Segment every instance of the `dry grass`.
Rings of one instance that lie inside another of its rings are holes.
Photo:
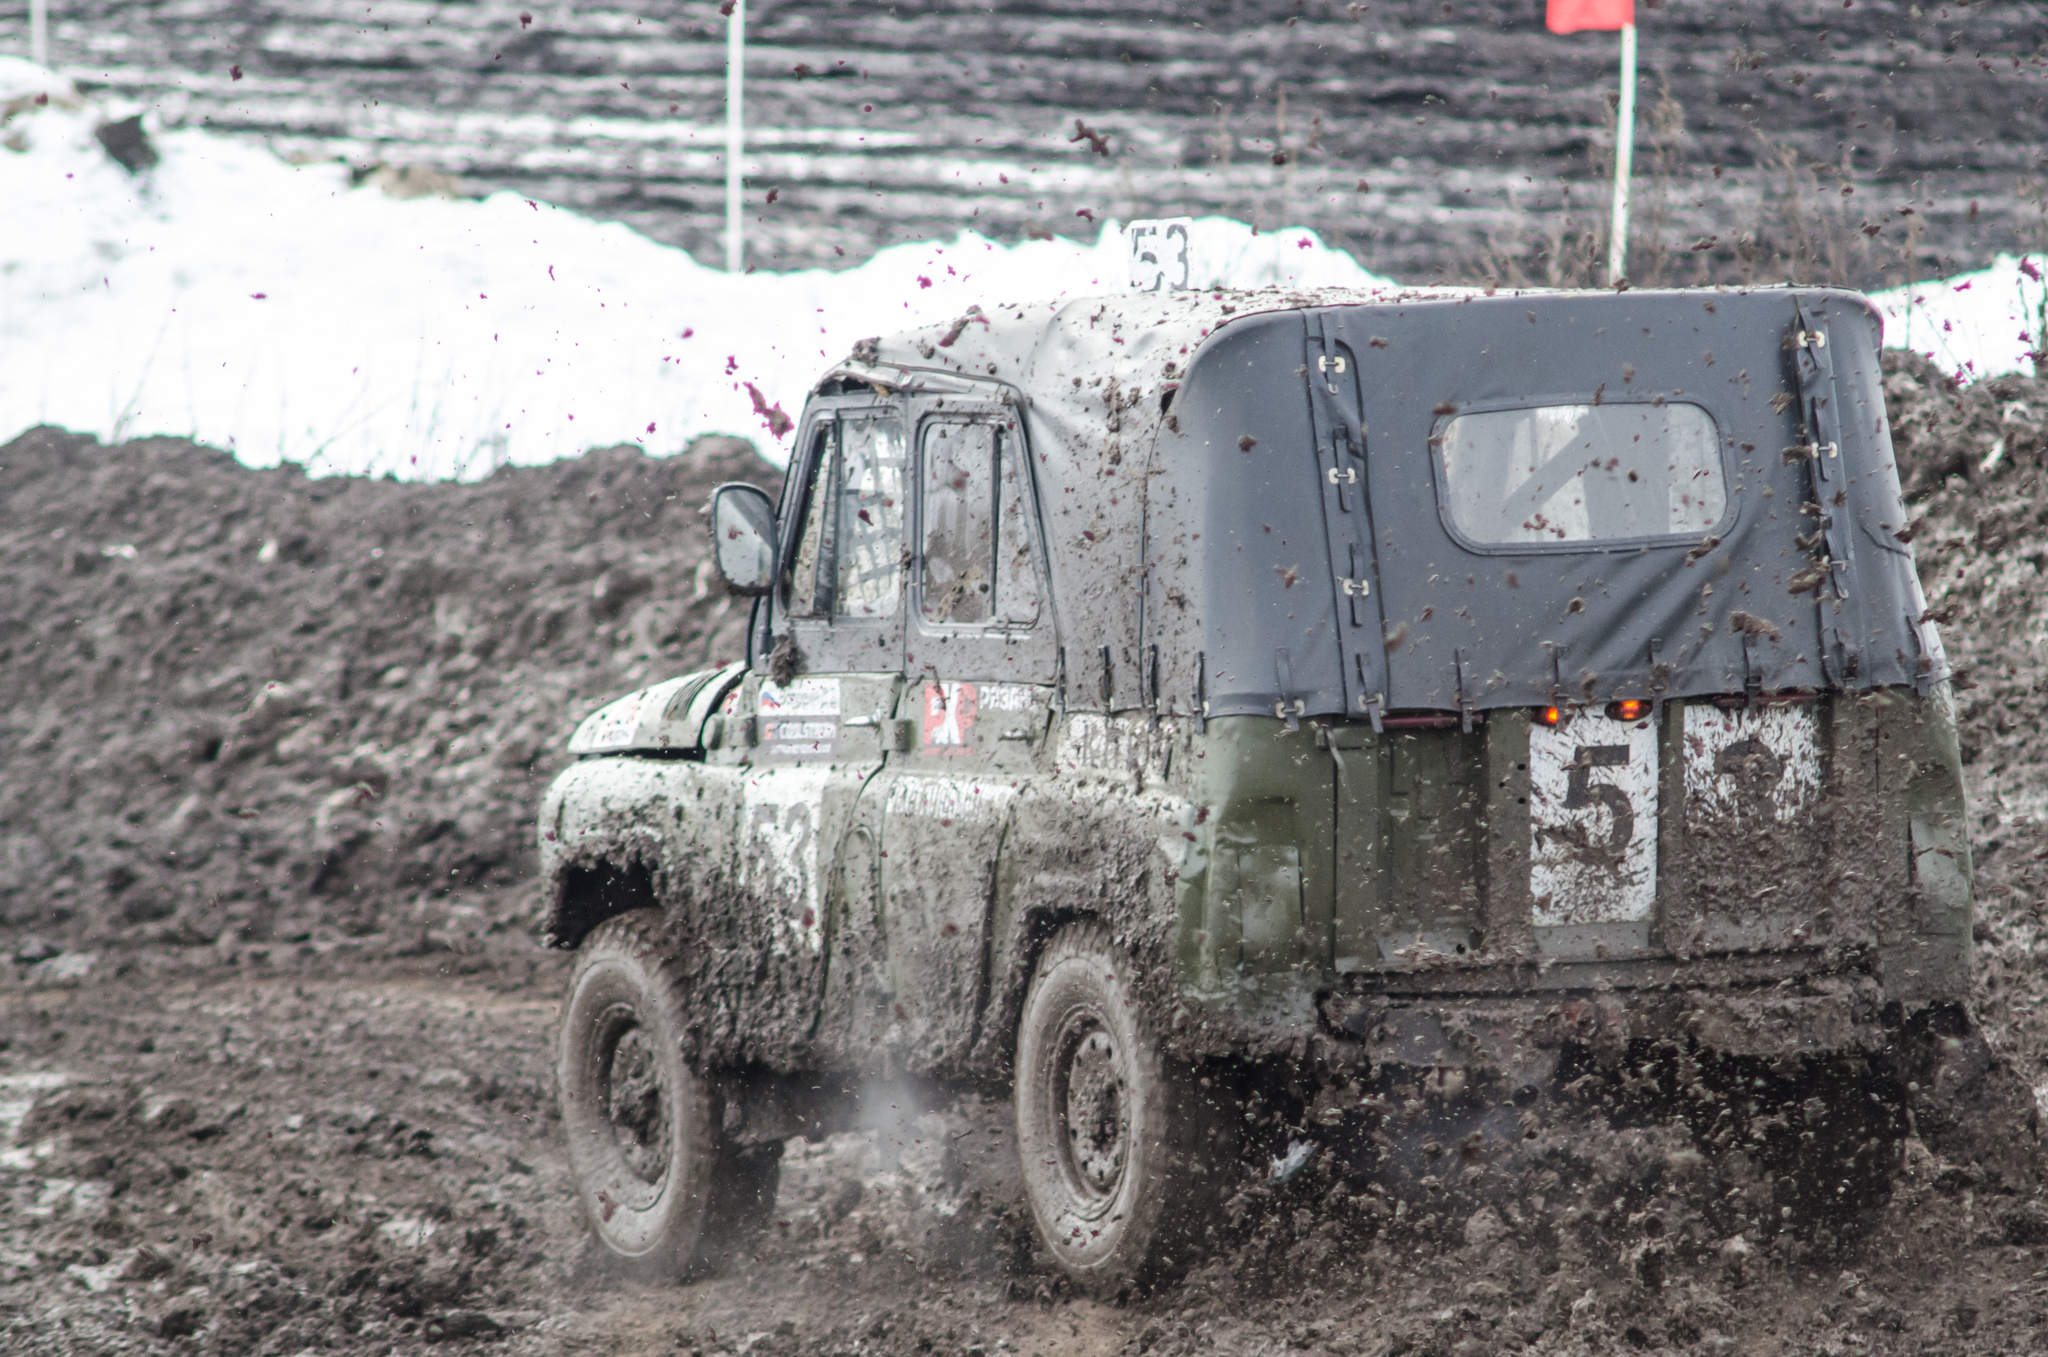
[[[1848,150],[1838,164],[1815,161],[1756,127],[1749,130],[1755,158],[1744,168],[1703,164],[1689,143],[1683,106],[1666,87],[1647,108],[1638,130],[1639,170],[1633,182],[1628,281],[1633,286],[1750,285],[1783,282],[1871,287],[1912,284],[1925,220],[1908,203],[1885,209],[1861,185]],[[1615,121],[1611,95],[1604,130],[1587,151],[1594,182],[1565,187],[1559,207],[1536,213],[1511,204],[1516,225],[1491,235],[1486,249],[1451,272],[1460,281],[1505,286],[1605,286]],[[2021,200],[2036,205],[2031,227],[2040,247],[2048,247],[2048,192],[2036,181],[2019,185]]]

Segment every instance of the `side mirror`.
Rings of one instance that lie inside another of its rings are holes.
[[[736,482],[717,487],[710,502],[716,567],[729,592],[740,595],[763,595],[772,590],[776,563],[776,534],[773,503],[767,493],[752,484]]]

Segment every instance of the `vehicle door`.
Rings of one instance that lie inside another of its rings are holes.
[[[1306,314],[1304,367],[1317,454],[1318,481],[1327,529],[1350,724],[1333,726],[1324,737],[1336,771],[1336,860],[1332,939],[1334,967],[1340,972],[1405,968],[1418,956],[1467,954],[1477,943],[1477,901],[1473,886],[1476,804],[1471,786],[1478,757],[1474,739],[1448,718],[1387,717],[1389,643],[1375,546],[1373,488],[1366,473],[1368,427],[1359,385],[1359,357],[1326,311]]]
[[[1002,846],[1014,805],[1036,773],[1051,720],[1057,654],[1046,599],[1027,448],[1013,414],[1000,407],[961,410],[951,401],[921,421],[915,462],[917,498],[914,607],[907,630],[905,710],[915,748],[884,771],[871,798],[883,811],[881,875],[890,967],[897,985],[893,1015],[903,1068],[941,1075],[959,1069],[974,1042],[988,984],[987,968]]]
[[[1748,647],[1717,615],[1734,598],[1755,609],[1785,589],[1767,578],[1790,540],[1757,553],[1729,541],[1741,448],[1783,447],[1781,408],[1705,371],[1713,352],[1754,355],[1748,371],[1776,361],[1776,330],[1764,349],[1730,306],[1716,312],[1643,300],[1556,298],[1458,305],[1375,317],[1350,330],[1372,431],[1368,459],[1374,559],[1385,601],[1388,707],[1474,728],[1471,749],[1443,748],[1434,772],[1417,763],[1445,810],[1426,841],[1411,821],[1394,834],[1460,870],[1488,947],[1529,947],[1552,959],[1615,959],[1656,952],[1661,905],[1683,882],[1667,869],[1680,731],[1653,701],[1673,674],[1709,672]],[[1789,661],[1806,648],[1793,631],[1769,651]],[[1752,484],[1781,474],[1757,457],[1745,474]],[[1452,768],[1485,775],[1454,789],[1443,782]],[[1774,564],[1727,575],[1742,558]],[[1745,664],[1728,677],[1739,692]]]
[[[901,686],[902,614],[906,575],[905,520],[906,431],[898,409],[881,406],[825,409],[812,415],[799,444],[801,480],[784,511],[797,534],[773,606],[771,651],[750,679],[743,700],[752,704],[757,745],[744,787],[742,851],[737,870],[750,897],[769,906],[771,970],[803,997],[806,1029],[817,1020],[834,928],[828,915],[841,854],[848,849],[861,791],[884,761],[883,738]]]

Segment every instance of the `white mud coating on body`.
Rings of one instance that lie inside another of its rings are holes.
[[[1062,770],[1113,768],[1116,763],[1117,748],[1109,719],[1101,715],[1081,713],[1068,717],[1061,732],[1057,760]]]
[[[742,884],[759,899],[773,901],[779,920],[777,950],[799,946],[815,954],[822,948],[822,916],[818,832],[830,770],[822,766],[772,769],[746,778],[744,794],[745,843],[741,860]]]
[[[1155,759],[1164,742],[1157,740],[1148,719],[1119,716],[1113,717],[1090,713],[1079,713],[1068,716],[1061,724],[1056,753],[1057,765],[1062,772],[1086,772],[1133,776]]]
[[[655,690],[643,689],[626,695],[609,703],[584,721],[573,734],[569,752],[580,753],[626,746],[631,743],[644,709]]]
[[[1555,728],[1539,725],[1531,728],[1529,765],[1530,791],[1532,920],[1538,926],[1636,922],[1650,918],[1656,897],[1657,737],[1651,721],[1625,722],[1598,715],[1578,715]]]
[[[1819,795],[1822,777],[1817,710],[1809,705],[1724,710],[1704,705],[1688,705],[1684,713],[1684,781],[1689,807],[1758,824],[1764,815],[1777,824],[1789,824],[1802,817]]]

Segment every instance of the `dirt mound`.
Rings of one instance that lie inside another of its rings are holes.
[[[710,488],[725,479],[778,480],[743,440],[712,437],[667,460],[626,445],[465,485],[307,478],[296,466],[258,472],[186,440],[152,439],[111,446],[43,427],[0,448],[0,678],[0,936],[23,961],[141,945],[462,949],[523,919],[519,885],[533,875],[532,813],[575,722],[606,696],[743,653],[745,611],[715,584],[701,514]]]

